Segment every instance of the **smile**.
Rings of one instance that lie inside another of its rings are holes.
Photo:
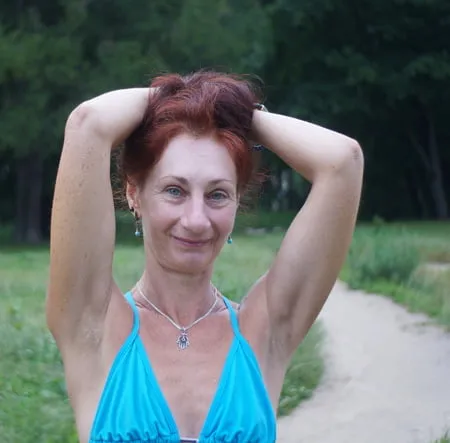
[[[185,246],[190,247],[201,247],[209,243],[209,240],[192,240],[184,238],[173,236],[174,239],[179,243]]]

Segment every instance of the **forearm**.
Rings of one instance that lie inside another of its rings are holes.
[[[311,123],[290,117],[261,111],[255,111],[253,116],[252,137],[259,143],[265,146],[276,154],[291,167],[308,180],[312,182],[318,176],[334,172],[355,159],[359,160],[362,156],[359,146],[356,141],[346,136]]]
[[[68,119],[73,118],[84,121],[89,126],[89,130],[93,131],[103,139],[110,144],[112,148],[122,143],[142,121],[148,105],[149,88],[132,88],[117,90],[105,93],[83,103],[74,110],[73,115]]]

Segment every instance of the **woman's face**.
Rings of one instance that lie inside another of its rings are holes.
[[[196,137],[183,133],[170,141],[160,160],[152,170],[139,194],[139,212],[141,216],[146,246],[155,258],[162,266],[179,272],[196,273],[210,268],[233,228],[238,204],[236,167],[227,150],[220,142],[211,137]]]

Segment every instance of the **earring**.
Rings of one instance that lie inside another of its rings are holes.
[[[232,244],[233,241],[231,235],[229,235],[227,239],[227,243],[230,244]]]
[[[142,236],[142,232],[140,224],[140,219],[138,218],[136,218],[135,223],[136,228],[135,229],[135,235],[136,237],[140,237]]]
[[[137,237],[141,237],[142,235],[142,231],[141,220],[139,216],[137,214],[133,206],[131,209],[130,207],[130,211],[133,215],[135,219],[135,236]]]

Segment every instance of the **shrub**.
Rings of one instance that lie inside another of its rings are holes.
[[[357,231],[348,256],[348,265],[350,269],[348,284],[352,287],[357,287],[365,283],[383,280],[400,284],[407,284],[412,274],[420,262],[420,256],[418,248],[416,247],[411,234],[407,234],[400,230],[395,232],[391,229],[387,230],[380,226],[376,228],[359,232]]]

